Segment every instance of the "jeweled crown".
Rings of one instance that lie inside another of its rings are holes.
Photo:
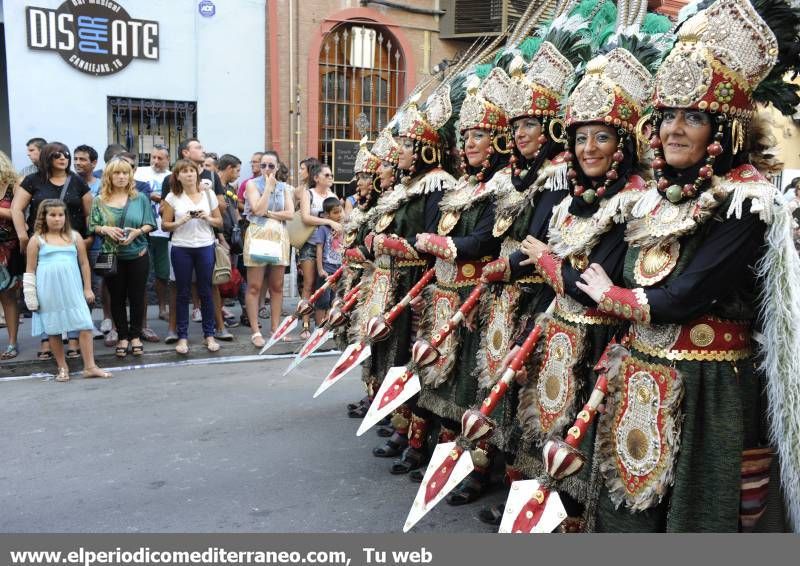
[[[670,107],[693,108],[705,111],[720,112],[746,120],[751,117],[754,109],[752,92],[767,75],[777,62],[779,50],[776,37],[748,0],[718,0],[708,8],[694,15],[684,23],[678,34],[678,41],[657,72],[655,80],[655,105],[659,108]]]
[[[652,92],[652,75],[630,52],[622,48],[616,48],[607,54],[595,57],[587,65],[587,70],[584,77],[569,96],[566,107],[566,125],[589,122],[602,122],[615,127],[620,127],[630,132],[634,131]]]

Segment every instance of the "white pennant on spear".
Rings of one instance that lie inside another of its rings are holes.
[[[341,355],[332,369],[314,394],[314,399],[337,382],[371,355],[370,343],[385,339],[391,332],[393,323],[411,302],[415,298],[421,293],[424,288],[434,278],[435,270],[431,268],[425,272],[421,278],[397,304],[385,315],[373,317],[367,324],[367,336],[358,342],[349,345]]]
[[[313,305],[331,285],[335,284],[344,272],[344,266],[340,266],[334,273],[327,277],[325,281],[315,293],[307,300],[303,299],[299,301],[295,313],[286,317],[280,324],[259,353],[261,355],[295,328],[299,318],[313,313]]]
[[[421,384],[419,376],[419,370],[434,363],[441,355],[438,349],[475,307],[482,293],[487,287],[487,283],[481,283],[473,290],[453,316],[435,333],[433,339],[429,342],[425,340],[417,340],[412,347],[412,360],[405,366],[396,366],[389,369],[373,401],[356,434],[361,435],[416,394],[421,390]]]
[[[489,417],[505,394],[512,381],[528,358],[542,332],[543,324],[540,320],[528,336],[501,377],[491,390],[490,394],[481,404],[480,408],[467,410],[462,417],[462,434],[456,441],[438,444],[435,449],[403,529],[406,533],[466,477],[471,473],[474,467],[471,457],[463,458],[465,452],[469,452],[470,447],[480,440],[490,437],[493,431],[494,425]],[[547,309],[548,314],[554,308],[555,300]]]
[[[608,392],[608,383],[618,376],[622,363],[629,353],[626,348],[612,341],[597,364],[594,369],[601,372],[589,399],[578,414],[573,425],[568,431],[566,440],[555,438],[548,440],[543,449],[543,460],[547,476],[532,480],[517,481],[512,484],[499,533],[540,533],[551,532],[567,517],[561,500],[554,488],[557,482],[579,472],[586,463],[586,459],[578,449],[579,445],[598,413],[598,409]]]
[[[298,366],[303,361],[310,356],[331,338],[335,329],[345,324],[349,321],[349,314],[355,306],[358,300],[358,295],[363,282],[359,282],[359,284],[353,287],[343,298],[335,300],[324,324],[314,331],[298,352],[290,365],[285,371],[283,375],[285,376]]]

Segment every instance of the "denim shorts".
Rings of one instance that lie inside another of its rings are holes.
[[[316,261],[316,244],[310,243],[305,243],[299,251],[297,257],[297,262],[308,261]]]

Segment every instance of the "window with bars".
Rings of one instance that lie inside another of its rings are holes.
[[[326,163],[331,164],[333,140],[340,139],[360,140],[364,135],[374,140],[391,118],[402,99],[405,85],[405,59],[400,49],[388,34],[380,29],[358,24],[348,23],[336,27],[324,38],[319,60],[320,84],[319,159]]]
[[[130,151],[137,154],[140,167],[150,165],[150,154],[155,146],[165,146],[169,148],[171,164],[177,160],[177,147],[185,138],[197,137],[197,102],[175,101],[118,97],[108,97],[108,144],[117,143],[123,145]]]

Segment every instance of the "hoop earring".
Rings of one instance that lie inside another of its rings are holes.
[[[567,136],[565,134],[564,122],[560,119],[556,118],[549,119],[548,128],[548,132],[552,140],[558,143],[562,144],[566,144],[568,140]],[[558,126],[560,129],[560,134],[557,136],[554,130],[554,126]]]
[[[436,148],[426,144],[421,147],[420,156],[424,163],[430,165],[434,163],[438,162]],[[426,155],[426,150],[430,150],[430,155]]]
[[[376,194],[381,194],[383,189],[380,186],[380,179],[377,177],[375,177],[372,182],[373,190]]]
[[[512,152],[512,147],[511,147],[506,134],[504,134],[493,137],[492,146],[497,153],[503,154],[507,154]],[[502,149],[499,147],[498,142],[502,137],[504,140],[504,148]]]

